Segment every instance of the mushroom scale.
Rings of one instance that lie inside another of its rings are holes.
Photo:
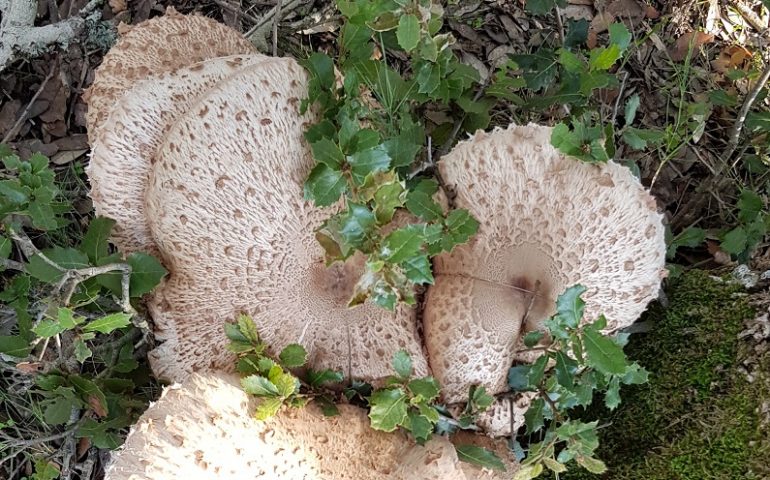
[[[97,70],[94,82],[84,96],[88,105],[86,121],[89,138],[92,141],[98,130],[107,119],[114,103],[130,90],[137,81],[212,58],[241,54],[256,53],[256,48],[240,33],[212,19],[197,15],[182,15],[170,6],[165,15],[148,20],[131,27],[121,26],[122,30],[128,29],[104,57],[102,63]]]
[[[442,385],[443,399],[449,403],[466,401],[470,385],[483,384],[491,394],[507,391],[506,374],[514,360],[523,354],[522,334],[537,329],[555,310],[555,300],[567,288],[578,283],[585,285],[586,320],[606,314],[609,332],[632,324],[657,294],[664,274],[665,247],[662,217],[656,210],[655,201],[628,169],[612,162],[601,165],[589,164],[565,157],[550,145],[550,128],[536,125],[514,126],[489,133],[480,132],[444,157],[439,166],[444,181],[457,190],[456,207],[468,209],[480,222],[479,232],[470,242],[436,258],[434,265],[436,284],[428,289],[424,314],[425,341],[433,373]]]
[[[394,313],[369,303],[352,309],[346,307],[355,283],[363,271],[364,258],[360,256],[326,267],[323,252],[313,234],[329,214],[303,199],[303,183],[314,162],[302,134],[314,116],[298,114],[299,102],[307,93],[307,72],[292,59],[277,59],[245,68],[221,82],[175,123],[168,133],[152,171],[146,197],[146,210],[151,233],[171,274],[149,302],[158,339],[165,342],[150,354],[153,369],[160,378],[179,381],[192,371],[233,369],[233,357],[226,349],[223,325],[241,313],[249,313],[274,354],[290,343],[302,343],[309,353],[308,364],[316,369],[329,368],[343,372],[346,377],[376,382],[392,375],[391,360],[395,352],[403,348],[411,354],[417,376],[429,371],[418,333],[415,309],[399,306]]]
[[[243,392],[235,375],[219,374],[191,375],[184,383],[167,387],[157,402],[153,403],[132,428],[122,448],[114,454],[106,469],[106,480],[162,480],[215,478],[219,479],[312,480],[489,480],[507,478],[495,473],[487,473],[460,463],[451,443],[442,437],[436,437],[424,446],[417,445],[402,432],[386,433],[371,429],[366,411],[351,405],[338,405],[339,416],[325,417],[318,406],[312,403],[301,409],[283,408],[278,415],[266,421],[253,419],[254,399]],[[462,443],[490,442],[479,437],[460,436]]]
[[[131,93],[120,98],[110,112],[109,116],[93,139],[91,156],[87,171],[91,186],[90,196],[94,204],[96,215],[109,217],[117,221],[111,238],[123,253],[142,251],[157,255],[158,251],[151,236],[144,211],[144,196],[152,163],[166,133],[175,120],[192,106],[202,94],[222,80],[246,66],[270,60],[269,56],[256,55],[238,55],[211,59],[140,81],[131,88]]]

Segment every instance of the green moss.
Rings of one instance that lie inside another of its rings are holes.
[[[613,413],[599,407],[584,416],[612,424],[601,430],[601,445],[598,456],[607,462],[610,471],[602,477],[577,470],[560,477],[569,480],[613,479],[618,480],[736,480],[767,479],[767,458],[770,448],[766,433],[761,432],[758,405],[770,396],[766,382],[748,383],[737,369],[741,356],[740,342],[737,338],[745,320],[754,314],[738,287],[713,280],[707,273],[695,271],[685,275],[668,289],[669,308],[654,307],[643,319],[654,323],[650,332],[633,336],[626,350],[629,356],[651,371],[650,382],[642,386],[623,389],[623,405]]]

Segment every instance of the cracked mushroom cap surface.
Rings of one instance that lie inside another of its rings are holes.
[[[292,59],[277,59],[271,62],[247,67],[217,85],[173,125],[159,151],[147,191],[146,208],[151,232],[170,274],[166,282],[157,289],[149,304],[161,345],[150,354],[153,370],[160,378],[178,381],[193,371],[233,369],[233,356],[227,351],[223,325],[243,312],[252,316],[264,341],[277,353],[289,343],[301,343],[308,352],[308,364],[316,369],[331,368],[351,378],[374,382],[392,375],[391,358],[401,348],[411,353],[416,375],[428,374],[427,362],[417,330],[416,310],[400,306],[393,313],[369,303],[351,309],[346,306],[365,264],[362,255],[326,268],[323,251],[313,234],[330,213],[303,200],[303,184],[314,162],[302,134],[313,117],[311,112],[301,117],[297,108],[306,91],[307,72]]]
[[[479,232],[470,242],[436,258],[434,265],[436,283],[428,289],[424,319],[426,345],[433,373],[442,385],[445,402],[465,402],[470,385],[483,384],[491,394],[506,391],[506,372],[523,346],[522,334],[539,328],[544,320],[554,313],[556,298],[569,287],[579,283],[587,287],[585,319],[592,320],[605,313],[609,332],[632,324],[658,294],[664,271],[665,253],[664,228],[653,198],[627,168],[611,162],[597,166],[565,157],[550,145],[551,128],[530,124],[487,133],[480,132],[455,147],[438,165],[445,182],[456,190],[455,206],[468,209],[480,223]]]
[[[448,440],[438,437],[424,446],[417,445],[401,432],[391,434],[372,430],[366,411],[352,405],[338,405],[340,415],[326,418],[314,403],[299,409],[284,407],[277,416],[263,422],[253,419],[254,399],[241,390],[238,376],[219,373],[202,375],[194,374],[183,383],[167,387],[159,400],[151,405],[132,428],[123,447],[115,453],[106,470],[106,480],[242,479],[299,480],[311,479],[318,480],[464,480],[472,478],[465,475]]]
[[[108,118],[93,138],[91,157],[87,171],[91,186],[90,196],[94,204],[96,215],[109,217],[117,221],[111,238],[123,253],[139,251],[158,254],[147,223],[144,198],[151,168],[158,150],[170,126],[196,102],[198,98],[220,81],[246,66],[265,61],[271,61],[269,57],[256,54],[222,57],[204,61],[141,81],[132,86],[130,94],[122,96],[112,108]]]
[[[98,130],[107,119],[114,103],[130,90],[137,81],[208,59],[233,55],[256,53],[256,48],[240,33],[212,19],[198,15],[182,15],[170,6],[165,15],[147,20],[128,29],[104,57],[102,63],[97,69],[93,84],[84,97],[88,106],[86,121],[89,139],[93,139]]]

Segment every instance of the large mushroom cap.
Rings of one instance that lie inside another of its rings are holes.
[[[620,329],[636,320],[648,303],[657,296],[664,269],[665,245],[661,214],[657,214],[654,200],[627,168],[613,163],[593,165],[565,157],[550,145],[550,128],[532,125],[479,134],[460,144],[440,161],[440,171],[445,182],[457,189],[456,206],[468,209],[480,222],[479,232],[468,244],[457,247],[452,253],[440,256],[435,263],[436,284],[429,288],[424,315],[426,343],[433,373],[443,386],[444,399],[449,402],[464,401],[472,384],[482,384],[493,394],[506,390],[506,373],[516,356],[521,333],[539,328],[542,321],[553,313],[556,299],[568,287],[578,283],[585,285],[586,318],[594,319],[603,312],[609,320],[608,330]]]
[[[199,375],[195,374],[182,383],[166,388],[161,398],[146,411],[130,432],[122,449],[116,452],[106,471],[106,480],[192,480],[216,478],[222,480],[307,480],[458,480],[502,478],[460,465],[451,443],[438,436],[423,446],[417,445],[400,432],[389,434],[372,430],[366,412],[358,407],[338,405],[340,415],[326,418],[313,403],[302,409],[284,408],[277,416],[264,422],[254,420],[252,400],[241,389],[236,376],[217,374]],[[462,440],[472,443],[485,440],[471,438]]]
[[[256,53],[255,47],[238,32],[212,19],[197,15],[182,15],[170,7],[165,15],[148,20],[130,28],[104,57],[102,64],[97,69],[95,79],[86,96],[88,107],[86,121],[89,138],[93,139],[98,129],[107,119],[114,103],[126,93],[137,81],[208,59],[239,54]]]
[[[290,58],[277,60],[246,68],[217,85],[171,128],[160,151],[148,186],[146,210],[151,230],[171,275],[150,303],[158,338],[166,342],[150,354],[154,371],[162,378],[180,380],[193,371],[233,368],[232,356],[226,351],[223,324],[243,312],[252,315],[265,342],[277,352],[289,343],[302,343],[309,352],[309,364],[315,368],[332,368],[354,378],[375,382],[392,374],[391,362],[394,352],[405,348],[412,356],[417,375],[427,374],[427,364],[418,335],[414,309],[400,307],[393,313],[369,304],[351,309],[346,306],[363,268],[362,256],[328,268],[313,233],[329,214],[303,199],[303,183],[314,162],[302,135],[312,116],[299,116],[298,107],[307,90],[305,70]]]
[[[91,185],[90,195],[94,203],[96,214],[117,220],[112,239],[123,253],[138,251],[158,253],[148,227],[144,207],[144,196],[152,163],[165,134],[178,117],[187,111],[204,92],[245,66],[264,61],[270,61],[268,56],[256,55],[231,56],[211,59],[143,80],[132,86],[130,94],[122,96],[112,109],[107,119],[93,138],[91,159],[87,171]]]

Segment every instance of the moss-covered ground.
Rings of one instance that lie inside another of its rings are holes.
[[[587,412],[585,416],[610,425],[602,429],[599,456],[607,462],[610,471],[600,476],[577,470],[561,477],[570,480],[606,479],[621,480],[735,480],[770,479],[770,438],[761,425],[760,406],[770,395],[767,378],[749,383],[738,368],[748,349],[738,337],[747,318],[753,318],[753,312],[740,288],[715,280],[704,272],[692,271],[668,287],[669,307],[654,307],[645,317],[653,324],[649,332],[635,334],[626,348],[629,356],[646,367],[651,372],[649,384],[622,391],[623,404],[615,412],[599,409]],[[762,372],[770,373],[770,358],[764,358]]]

